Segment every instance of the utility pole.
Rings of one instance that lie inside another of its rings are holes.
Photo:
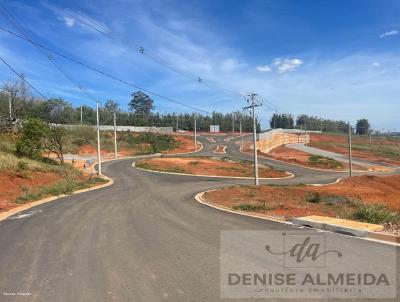
[[[235,116],[233,112],[232,114],[232,134],[236,133],[235,132],[234,124],[235,118]]]
[[[116,160],[118,156],[117,149],[117,138],[116,123],[116,114],[114,111],[113,115],[114,121],[114,146],[115,158]]]
[[[323,123],[321,119],[320,130],[321,128],[321,134],[323,131]]]
[[[351,179],[352,175],[352,131],[351,126],[349,121],[348,124],[348,135],[349,153],[349,176]]]
[[[80,123],[82,127],[83,121],[83,113],[82,104],[80,107]]]
[[[9,118],[11,122],[12,120],[12,104],[11,97],[11,93],[12,92],[8,91],[8,95],[9,107]]]
[[[261,106],[261,102],[257,102],[258,95],[254,93],[252,93],[248,95],[249,97],[248,102],[251,104],[243,109],[247,109],[251,108],[252,109],[253,121],[253,134],[254,164],[254,171],[255,185],[257,186],[259,185],[258,170],[257,146],[256,122],[255,107]]]
[[[240,144],[240,152],[244,151],[243,150],[243,142],[242,127],[242,117],[240,113],[239,118],[239,128],[241,141]]]
[[[369,144],[372,144],[372,135],[370,130],[369,135]]]
[[[197,149],[197,133],[196,118],[196,113],[194,113],[194,151],[198,150]]]
[[[177,113],[176,118],[176,132],[178,133],[179,118],[178,114]]]
[[[97,129],[97,148],[98,166],[98,175],[100,175],[102,174],[101,169],[101,165],[100,148],[100,135],[99,118],[99,103],[97,99],[96,102],[96,111]]]

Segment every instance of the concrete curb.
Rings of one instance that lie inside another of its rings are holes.
[[[195,195],[195,200],[199,203],[219,210],[222,211],[239,215],[256,218],[271,221],[277,222],[293,226],[293,223],[289,222],[290,221],[281,220],[271,216],[267,216],[248,213],[249,212],[231,210],[231,209],[213,204],[212,204],[208,202],[203,199],[203,195],[208,192],[212,192],[218,189],[213,189],[207,191],[201,192]]]
[[[213,151],[212,152],[216,154],[226,154],[226,152],[227,146],[224,145],[218,145],[216,149]],[[217,152],[217,150],[218,150],[220,146],[223,146],[223,148],[222,152]]]
[[[88,188],[87,188],[74,191],[70,194],[63,194],[49,197],[28,203],[15,208],[11,209],[8,211],[0,213],[0,221],[2,221],[13,215],[26,210],[42,204],[46,203],[63,198],[69,196],[78,194],[95,190],[107,187],[112,185],[115,182],[110,178],[104,175],[100,177],[107,179],[108,181],[109,182]]]
[[[113,185],[114,181],[110,178],[104,175],[98,176],[108,180],[108,182],[104,184],[101,184],[87,188],[74,191],[70,194],[62,194],[60,195],[47,197],[39,200],[27,203],[17,207],[13,208],[8,211],[2,212],[0,214],[0,222],[8,218],[9,217],[18,213],[34,207],[43,204],[57,200],[66,197],[95,190],[107,187]],[[137,156],[133,156],[102,160],[102,163],[111,161],[120,160],[140,158],[145,157],[149,157],[157,155],[161,155],[158,152],[157,154]],[[91,167],[92,172],[96,172],[94,168],[94,163]]]
[[[167,174],[184,176],[197,177],[215,178],[230,179],[242,179],[251,180],[255,178],[253,177],[244,177],[226,176],[206,175],[198,175],[182,173],[172,172],[159,171],[153,170],[145,169],[138,167],[136,167],[136,162],[132,162],[132,167],[139,170],[152,173]],[[290,175],[286,177],[274,178],[258,178],[261,180],[276,180],[293,178],[295,176],[293,173],[287,172],[285,173],[290,173]]]
[[[310,224],[304,225],[298,224],[294,222],[297,219],[292,219],[292,222],[278,219],[272,216],[267,216],[254,214],[242,211],[232,210],[228,208],[210,203],[205,201],[203,197],[205,193],[214,191],[219,189],[218,188],[205,191],[198,193],[193,198],[199,203],[221,211],[243,216],[255,218],[284,224],[289,225],[295,227],[310,227]],[[372,241],[396,246],[400,246],[400,236],[377,232],[369,231],[365,233],[361,232],[360,234],[366,236],[358,236],[353,238],[357,238],[356,239]],[[311,226],[312,228],[326,232],[337,234],[335,235],[349,236],[348,233],[342,232],[338,232],[332,227],[319,228],[316,226]]]
[[[337,180],[331,183],[323,184],[307,184],[307,186],[318,186],[316,187],[321,186],[326,186],[336,184],[340,182],[343,178],[338,178]]]
[[[308,217],[299,217],[292,220],[293,224],[302,226],[311,227],[322,230],[336,233],[348,235],[352,235],[357,237],[371,239],[377,241],[383,241],[392,243],[400,246],[400,236],[398,236],[387,233],[378,232],[366,229],[356,228],[340,225],[332,223],[327,223],[319,221],[315,221],[310,219],[305,219]]]
[[[200,148],[198,150],[190,152],[178,153],[158,153],[165,156],[185,155],[188,154],[194,154],[199,152],[203,150],[204,147],[202,143],[201,142],[197,142],[199,145],[200,143]]]

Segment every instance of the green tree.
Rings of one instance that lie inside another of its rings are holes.
[[[155,108],[153,100],[147,95],[140,91],[137,91],[131,95],[132,99],[130,101],[128,105],[128,108],[132,111],[137,114],[150,114],[153,109]]]
[[[18,155],[25,156],[32,158],[40,158],[44,148],[42,140],[46,135],[48,127],[46,123],[39,119],[33,118],[29,118],[23,125],[21,133],[18,138],[16,145],[16,150]]]
[[[119,111],[119,106],[117,102],[113,100],[110,99],[105,102],[104,109],[112,113]]]
[[[357,121],[356,128],[356,134],[360,135],[364,135],[369,134],[370,129],[370,125],[368,119],[362,118]]]

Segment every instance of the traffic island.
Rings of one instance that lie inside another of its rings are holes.
[[[335,232],[363,237],[370,237],[373,232],[375,237],[380,237],[375,234],[390,234],[396,236],[400,235],[400,213],[398,205],[398,197],[400,193],[400,175],[393,176],[363,176],[346,179],[328,186],[312,186],[308,185],[284,186],[271,185],[253,186],[233,186],[204,192],[201,197],[204,203],[234,212],[251,214],[251,216],[259,216],[272,217],[277,220],[281,220],[293,222],[299,225],[314,227]],[[397,240],[394,236],[392,241]]]
[[[167,173],[198,176],[221,177],[248,178],[253,178],[253,163],[250,161],[233,159],[228,157],[198,157],[165,157],[148,159],[136,162],[135,167],[145,170]],[[280,178],[286,178],[293,177],[293,174],[281,170],[277,170],[267,165],[259,165],[259,175],[261,179]]]

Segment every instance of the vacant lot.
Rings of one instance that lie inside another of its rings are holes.
[[[191,137],[149,133],[117,132],[117,139],[118,152],[120,156],[128,156],[148,154],[161,152],[164,153],[181,153],[194,151],[194,143]],[[65,153],[85,155],[95,155],[97,151],[97,138],[95,128],[84,126],[72,130],[68,130],[65,140]],[[102,131],[100,139],[101,143],[101,153],[104,157],[108,155],[112,156],[114,151],[114,133],[111,131]]]
[[[62,165],[48,158],[36,159],[35,160],[23,157],[17,157],[15,154],[15,143],[13,139],[3,134],[0,139],[0,212],[5,211],[18,206],[23,203],[50,196],[70,193],[75,190],[91,186],[104,181],[104,179],[83,174],[77,169],[68,164]]]
[[[186,157],[184,158],[154,158],[137,162],[136,166],[142,168],[152,170],[170,172],[191,174],[198,175],[234,176],[237,177],[253,177],[253,167],[252,162],[246,161],[238,161],[228,158],[191,157]],[[272,168],[264,165],[260,165],[259,174],[260,177],[270,178],[285,177],[289,175],[283,171],[275,170]]]
[[[362,136],[354,135],[352,138],[352,144],[353,156],[359,158],[381,163],[385,163],[400,164],[400,137],[373,136],[370,144],[368,136]],[[342,154],[348,154],[348,139],[346,135],[334,134],[310,134],[310,146]]]
[[[400,225],[400,175],[394,176],[362,176],[344,180],[336,184],[318,187],[301,185],[297,186],[270,186],[264,185],[259,187],[249,186],[239,186],[220,189],[207,193],[205,197],[207,201],[226,207],[238,210],[251,211],[281,217],[287,219],[311,215],[317,215],[346,218],[373,223]]]
[[[262,155],[285,162],[292,163],[314,168],[334,170],[342,171],[348,169],[348,165],[331,158],[314,155],[298,150],[292,149],[284,146],[280,146],[273,149],[267,154],[262,154]],[[362,170],[363,167],[353,165],[353,169]]]

